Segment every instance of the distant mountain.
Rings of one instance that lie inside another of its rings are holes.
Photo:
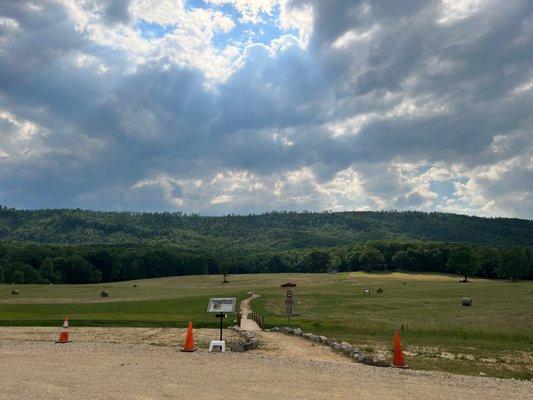
[[[317,247],[327,247],[371,240],[413,239],[420,240],[463,242],[474,244],[499,245],[533,245],[533,221],[510,218],[485,218],[443,213],[406,212],[325,212],[321,213],[305,212],[274,212],[257,215],[212,217],[174,213],[99,212],[74,209],[40,210],[19,210],[0,206],[0,239],[33,241],[43,243],[69,243],[74,244],[152,242],[171,243],[190,248],[218,245],[222,242],[229,243],[237,247],[242,246],[269,249],[283,249]]]

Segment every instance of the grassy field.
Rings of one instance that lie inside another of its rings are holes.
[[[359,345],[369,352],[389,352],[393,332],[403,326],[402,338],[411,367],[463,373],[529,379],[533,376],[533,282],[511,282],[474,279],[468,284],[461,284],[456,276],[399,273],[385,274],[343,273],[339,274],[271,274],[230,276],[230,284],[222,284],[219,276],[195,276],[157,279],[94,285],[20,285],[18,296],[10,295],[13,285],[0,285],[0,325],[58,325],[65,314],[75,326],[184,326],[191,318],[197,327],[216,327],[217,320],[206,312],[208,297],[234,296],[242,300],[251,289],[262,295],[253,304],[254,309],[264,315],[266,326],[285,325],[283,294],[278,285],[286,281],[297,282],[293,323],[302,329]],[[473,307],[461,306],[461,297],[472,297]],[[99,294],[102,289],[109,290],[109,298],[101,298]],[[364,289],[371,289],[371,295],[364,295]],[[383,294],[376,293],[377,288],[383,288]]]

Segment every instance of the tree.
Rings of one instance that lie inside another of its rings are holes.
[[[24,274],[22,271],[18,270],[14,270],[11,275],[10,282],[12,283],[19,284],[23,284],[25,283],[25,279]]]
[[[56,268],[61,271],[61,275],[64,283],[82,284],[85,283],[96,283],[100,282],[102,275],[99,270],[94,270],[91,264],[79,256],[71,256],[69,257],[59,257],[54,259],[53,261]]]
[[[334,251],[332,256],[331,259],[330,271],[335,272],[342,272],[349,271],[349,265],[346,259],[346,252],[343,248],[339,248]]]
[[[0,283],[3,283],[4,281],[4,270],[2,266],[0,266]]]
[[[54,261],[48,257],[43,260],[43,262],[40,267],[40,274],[42,279],[47,283],[60,283],[61,280],[59,272],[55,270]]]
[[[342,262],[342,258],[338,255],[334,255],[331,260],[330,267],[330,272],[337,272],[341,271],[343,263]]]
[[[266,268],[267,266],[267,271],[271,273],[275,273],[286,272],[287,268],[287,267],[284,261],[280,255],[274,255],[272,256],[271,256],[267,263]]]
[[[11,272],[11,277],[10,281],[14,283],[18,283],[20,284],[24,283],[29,284],[36,284],[41,282],[41,278],[37,271],[30,265],[22,262],[14,262],[10,264],[9,263],[8,267]],[[13,274],[18,270],[21,274],[17,273],[13,279]]]
[[[470,248],[465,246],[460,246],[462,247],[457,248],[452,251],[447,263],[447,268],[452,272],[460,274],[464,276],[464,282],[468,282],[468,277],[473,275],[479,271],[481,265],[479,260],[475,253]]]
[[[223,258],[225,259],[220,259],[218,263],[219,267],[219,271],[223,276],[223,283],[229,283],[228,279],[227,281],[227,276],[229,272],[229,268],[231,263],[231,260],[227,258]]]
[[[396,252],[394,256],[392,258],[392,266],[396,269],[406,269],[408,268],[410,259],[406,251],[401,250]]]
[[[478,274],[486,278],[493,278],[497,276],[496,272],[498,268],[498,260],[499,254],[497,249],[491,248],[481,248],[476,251],[480,260],[480,271],[479,269]]]
[[[330,264],[330,257],[329,253],[323,251],[315,250],[309,254],[309,272],[327,272]]]
[[[193,257],[195,269],[193,273],[197,274],[206,275],[208,274],[208,265],[207,260],[205,256],[197,256]]]
[[[116,258],[112,253],[107,250],[103,250],[99,249],[99,250],[89,252],[88,254],[84,255],[84,259],[85,259],[95,268],[102,272],[102,282],[109,282],[115,280],[118,274],[118,264]]]
[[[377,270],[381,270],[385,268],[385,259],[382,253],[377,249],[370,246],[366,246],[363,250],[360,255],[359,260],[361,266],[364,271]]]
[[[499,277],[504,278],[511,278],[512,280],[525,278],[529,276],[530,272],[530,267],[526,253],[521,248],[511,248],[509,249],[502,249],[499,254],[498,259],[498,264],[496,268],[496,271]]]
[[[360,260],[361,252],[352,250],[347,254],[349,269],[351,271],[359,271],[361,268]]]

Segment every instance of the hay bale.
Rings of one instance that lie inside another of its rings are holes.
[[[471,298],[463,297],[462,300],[462,305],[465,306],[471,306],[472,304],[472,300]]]
[[[381,293],[379,294],[383,293],[383,289],[382,288],[378,288],[377,291],[377,293]]]
[[[100,296],[104,298],[109,296],[109,294],[107,290],[103,290],[100,292]]]
[[[12,295],[18,295],[19,293],[20,292],[16,289],[13,289],[11,292]]]

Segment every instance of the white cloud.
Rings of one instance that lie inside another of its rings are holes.
[[[241,14],[240,21],[243,23],[255,23],[264,22],[262,15],[265,14],[269,16],[273,13],[275,6],[279,5],[279,0],[205,0],[207,2],[217,6],[228,4],[233,6]]]
[[[298,29],[300,40],[303,48],[307,48],[311,36],[313,31],[313,21],[314,17],[313,12],[313,7],[308,4],[304,4],[297,6],[293,5],[290,0],[281,0],[280,5],[281,10],[279,19],[281,28],[286,30],[291,29]]]
[[[114,3],[98,0],[26,2],[22,0],[0,5],[0,80],[8,83],[0,88],[0,202],[23,207],[80,207],[194,211],[203,213],[258,212],[273,209],[408,209],[454,211],[485,215],[533,216],[531,85],[532,7],[526,2],[465,1],[393,3],[304,0],[246,1],[214,0],[203,8],[179,1],[136,0]],[[240,14],[240,20],[225,13],[230,3]]]
[[[375,25],[370,28],[365,30],[354,29],[348,31],[339,37],[332,43],[332,47],[339,49],[352,46],[358,42],[363,42],[371,40],[373,36],[377,33],[379,29],[379,25]]]
[[[442,13],[440,19],[437,21],[442,24],[452,24],[463,19],[471,16],[479,10],[483,4],[489,2],[486,0],[442,0]]]

